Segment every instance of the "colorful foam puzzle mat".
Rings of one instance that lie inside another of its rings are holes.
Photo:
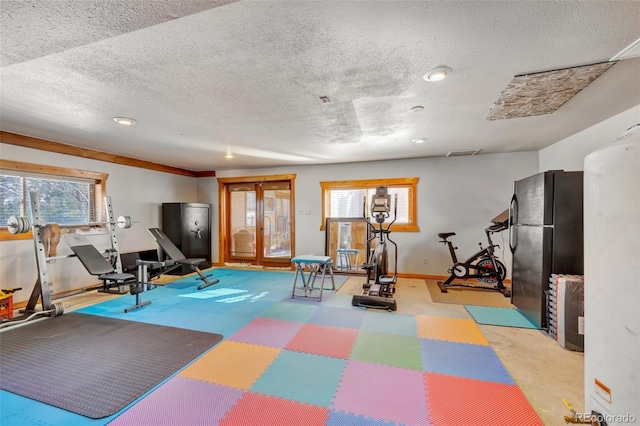
[[[168,425],[172,424],[243,425],[413,425],[417,426],[474,424],[543,425],[541,420],[491,348],[474,320],[376,311],[351,306],[351,297],[326,290],[322,302],[290,299],[293,273],[229,270],[217,272],[220,283],[208,289],[217,291],[201,297],[193,295],[195,287],[180,282],[144,294],[153,304],[129,314],[120,313],[121,308],[130,305],[131,297],[124,296],[83,309],[88,313],[220,333],[225,339],[176,374],[115,415],[105,419],[93,420],[4,392],[0,396],[0,425]]]

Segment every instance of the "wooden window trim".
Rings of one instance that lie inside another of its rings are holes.
[[[94,203],[100,215],[100,221],[103,217],[103,213],[104,203],[103,199],[106,194],[106,182],[109,174],[104,173],[50,166],[29,163],[9,160],[0,159],[0,170],[14,171],[18,171],[22,173],[29,173],[53,176],[57,176],[89,179],[95,181],[95,186],[99,189],[94,192]],[[28,233],[18,234],[11,234],[8,230],[6,224],[0,224],[0,241],[31,239],[33,236],[31,229]]]
[[[330,181],[320,181],[321,191],[321,207],[322,214],[320,230],[324,231],[326,226],[327,208],[325,203],[326,199],[326,191],[333,189],[360,189],[364,187],[371,188],[379,186],[385,186],[389,187],[398,186],[412,186],[412,199],[410,200],[409,211],[410,224],[395,224],[391,226],[391,230],[395,232],[419,232],[419,227],[417,223],[417,184],[420,177],[413,177],[411,178],[400,178],[378,179]]]

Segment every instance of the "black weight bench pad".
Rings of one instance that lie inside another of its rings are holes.
[[[161,248],[171,259],[177,263],[190,265],[193,267],[199,265],[207,259],[201,258],[187,258],[161,230],[157,228],[150,228],[149,231],[158,244]]]
[[[211,275],[204,275],[197,265],[199,265],[207,260],[203,258],[187,258],[161,230],[157,228],[149,228],[149,231],[160,247],[173,261],[179,264],[185,264],[190,266],[192,270],[198,274],[198,279],[204,283],[197,287],[199,291],[220,281],[216,279],[211,281],[207,278]]]
[[[65,234],[62,237],[90,274],[97,276],[101,279],[105,280],[122,281],[135,279],[134,275],[126,273],[119,273],[115,272],[113,265],[83,236],[75,234]]]

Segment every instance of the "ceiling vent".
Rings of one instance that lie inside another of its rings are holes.
[[[476,155],[479,151],[480,153],[480,149],[475,149],[477,150],[459,150],[449,151],[446,157],[465,156],[471,156]]]
[[[613,57],[610,61],[615,61],[635,58],[640,57],[640,39],[638,39]]]

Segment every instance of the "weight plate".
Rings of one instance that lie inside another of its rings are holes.
[[[19,233],[19,229],[20,229],[22,225],[21,222],[18,217],[14,216],[10,216],[7,222],[8,229],[11,234],[15,234]]]
[[[122,229],[127,229],[131,227],[132,225],[132,220],[130,216],[119,216],[117,219],[117,226]]]
[[[21,220],[23,224],[22,229],[22,233],[26,233],[30,231],[31,225],[29,220],[28,217],[20,217]]]

